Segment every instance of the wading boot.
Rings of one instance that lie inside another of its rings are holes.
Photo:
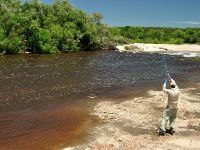
[[[171,135],[173,135],[175,132],[173,128],[169,128],[171,129],[168,129],[165,131]]]
[[[161,136],[165,136],[166,132],[160,129],[158,135]]]

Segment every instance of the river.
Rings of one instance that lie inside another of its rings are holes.
[[[165,77],[165,69],[164,56],[166,59],[168,69],[172,77],[174,77],[181,88],[192,87],[196,82],[200,82],[200,61],[180,55],[156,54],[141,54],[112,51],[97,51],[95,52],[73,53],[58,55],[37,55],[33,54],[0,56],[0,149],[11,150],[36,150],[61,149],[65,147],[83,143],[89,138],[89,131],[98,123],[98,119],[90,115],[93,107],[99,99],[109,99],[114,101],[123,100],[130,96],[143,96],[148,89],[161,90],[161,85]]]

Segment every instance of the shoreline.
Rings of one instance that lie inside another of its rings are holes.
[[[133,43],[135,44],[120,45],[116,46],[119,51],[121,52],[125,51],[134,52],[195,52],[200,53],[200,45],[194,44],[179,44],[181,45],[177,44],[158,44],[142,43]]]
[[[73,149],[96,150],[101,150],[105,149],[110,150],[123,150],[134,149],[144,150],[167,149],[181,149],[185,150],[188,149],[195,150],[200,148],[199,144],[200,140],[199,135],[200,130],[199,121],[199,109],[200,104],[198,95],[190,95],[195,90],[200,88],[198,83],[196,88],[181,89],[181,100],[179,104],[179,109],[175,126],[177,132],[176,132],[174,136],[168,135],[161,137],[157,137],[156,131],[159,127],[160,121],[162,115],[162,111],[166,105],[166,97],[162,91],[158,91],[148,90],[148,96],[140,97],[135,97],[126,99],[119,103],[113,102],[109,100],[105,100],[98,102],[96,106],[94,107],[92,115],[96,116],[102,120],[102,124],[94,128],[92,132],[90,133],[92,136],[91,140],[87,143],[79,146]]]

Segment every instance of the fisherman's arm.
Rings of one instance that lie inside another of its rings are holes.
[[[171,84],[175,85],[175,87],[179,89],[174,79],[173,80],[169,74],[168,75],[167,74],[168,78],[171,83]]]
[[[170,82],[174,85],[175,85],[175,87],[179,89],[174,79],[170,78]]]
[[[164,83],[162,88],[164,93],[168,93],[166,94],[170,93],[170,90],[166,88],[167,80],[165,79]]]

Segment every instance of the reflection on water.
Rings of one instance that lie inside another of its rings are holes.
[[[111,51],[102,51],[100,52],[93,52],[77,53],[61,55],[32,55],[4,56],[0,57],[0,145],[0,149],[31,149],[37,149],[48,149],[70,145],[79,141],[85,137],[84,131],[92,125],[92,119],[88,112],[92,106],[94,102],[101,98],[108,98],[111,100],[122,100],[131,94],[135,96],[144,95],[144,91],[152,88],[159,90],[162,82],[165,76],[165,65],[163,61],[163,54],[144,54],[122,53]],[[182,88],[196,82],[200,82],[200,62],[186,59],[181,56],[171,55],[167,55],[166,60],[168,65],[169,71]]]

